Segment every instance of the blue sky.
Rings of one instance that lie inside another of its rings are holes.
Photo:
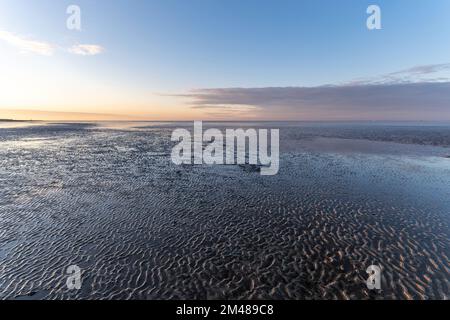
[[[423,1],[413,0],[366,1],[362,0],[257,1],[253,0],[134,0],[62,1],[0,0],[0,30],[19,37],[44,42],[56,47],[50,57],[32,53],[27,54],[0,39],[0,66],[9,71],[19,84],[22,76],[29,87],[41,81],[41,88],[28,99],[19,96],[14,84],[9,83],[9,96],[0,101],[0,108],[123,114],[129,112],[155,118],[167,118],[181,112],[183,117],[198,116],[208,107],[215,109],[223,107],[234,112],[242,107],[245,112],[277,112],[276,108],[269,109],[259,105],[248,104],[246,110],[239,101],[225,99],[213,107],[209,98],[195,106],[203,89],[306,87],[347,84],[353,81],[368,81],[388,74],[421,66],[450,64],[450,0]],[[369,31],[366,27],[366,8],[371,4],[379,4],[382,14],[382,30]],[[81,7],[82,31],[71,31],[66,28],[66,9],[71,3]],[[67,48],[81,44],[95,45],[103,49],[98,54],[87,56],[67,53]],[[450,77],[449,69],[445,67],[439,69],[439,78]],[[180,95],[195,100],[181,108]],[[73,102],[62,102],[67,95],[78,96]],[[434,79],[437,75],[425,72]],[[8,86],[5,79],[1,86]]]

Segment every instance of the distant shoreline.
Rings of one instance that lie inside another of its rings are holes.
[[[271,123],[300,124],[309,125],[320,124],[327,125],[325,124],[344,125],[364,125],[375,126],[379,125],[394,126],[450,126],[450,120],[444,120],[439,121],[425,120],[420,121],[412,120],[200,120],[206,124],[214,124],[227,123],[231,124],[236,123],[252,123],[256,124]],[[30,119],[26,120],[12,119],[0,119],[0,123],[82,123],[173,123],[186,124],[193,123],[195,120],[56,120]]]
[[[24,120],[8,119],[0,119],[0,122],[15,122],[19,123],[30,122],[42,122],[42,120]]]

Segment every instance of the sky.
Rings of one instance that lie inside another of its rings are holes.
[[[0,0],[0,118],[69,120],[245,120],[450,120],[450,0],[423,1],[419,0],[303,0],[95,0]],[[381,10],[381,30],[369,30],[366,25],[368,5],[377,4]],[[77,5],[81,10],[81,30],[69,30],[65,24],[70,15],[66,12],[68,5]]]

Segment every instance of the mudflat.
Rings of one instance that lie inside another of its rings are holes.
[[[210,126],[255,126],[279,128],[281,148],[279,173],[274,176],[262,176],[257,172],[238,165],[174,165],[169,157],[173,143],[169,139],[174,127],[190,124],[164,123],[129,123],[125,126],[103,123],[43,123],[31,126],[0,128],[0,299],[370,299],[448,299],[450,294],[450,158],[450,126],[338,124],[287,123],[215,123]],[[368,291],[366,268],[374,264],[382,267],[381,291]],[[66,268],[77,264],[82,270],[82,290],[68,290]]]

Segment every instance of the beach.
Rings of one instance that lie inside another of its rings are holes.
[[[210,127],[256,127],[280,129],[280,163],[278,175],[262,176],[250,167],[235,165],[174,165],[171,160],[171,132],[179,126],[191,128],[192,123],[74,123],[48,123],[29,126],[0,126],[0,299],[360,299],[448,299],[450,295],[450,128],[449,124],[387,123],[314,123],[286,122],[208,123]],[[71,265],[80,266],[84,277],[81,290],[68,290],[66,268]],[[366,269],[371,265],[382,266],[381,291],[368,290]]]

